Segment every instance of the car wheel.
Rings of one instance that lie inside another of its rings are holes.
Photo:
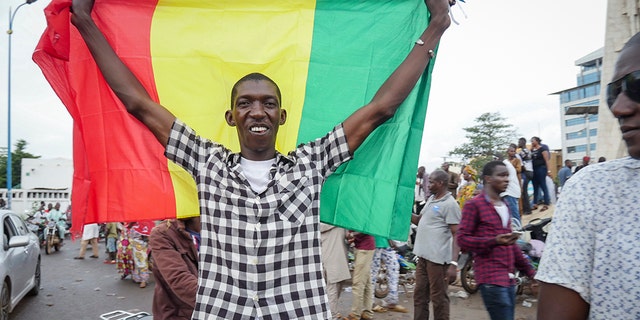
[[[0,320],[8,320],[8,318],[10,307],[10,291],[9,284],[5,281],[2,286],[2,288],[0,292]]]
[[[34,287],[30,290],[28,294],[32,296],[34,296],[38,295],[41,283],[41,265],[40,258],[38,258],[38,260],[35,271],[34,276]]]

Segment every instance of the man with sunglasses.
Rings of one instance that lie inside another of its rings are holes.
[[[541,282],[538,312],[538,319],[640,319],[640,279],[638,266],[640,262],[640,227],[638,197],[640,193],[640,32],[631,38],[621,51],[615,66],[613,80],[607,87],[607,102],[612,113],[618,120],[623,139],[626,144],[629,157],[591,165],[586,167],[567,181],[555,212],[553,230],[550,234],[536,278]]]

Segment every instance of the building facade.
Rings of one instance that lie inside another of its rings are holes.
[[[577,83],[576,87],[557,92],[560,96],[560,113],[562,125],[562,154],[564,159],[569,159],[580,165],[583,156],[588,155],[594,160],[602,156],[608,159],[617,159],[627,155],[626,148],[622,140],[617,121],[608,109],[606,101],[606,86],[612,79],[614,66],[621,49],[632,36],[640,31],[640,0],[608,0],[604,47],[589,54],[577,60],[576,65],[580,67],[580,72],[577,76]]]
[[[579,59],[574,64],[581,69],[576,77],[577,86],[554,93],[559,95],[560,101],[560,110],[562,141],[562,158],[571,160],[575,163],[581,163],[584,156],[594,157],[598,150],[597,138],[598,134],[599,108],[601,89],[602,67],[604,48],[601,48]]]
[[[51,204],[60,203],[62,211],[66,210],[71,204],[71,197],[73,174],[73,163],[71,159],[55,158],[53,159],[22,159],[21,170],[21,184],[20,188],[15,188],[11,190],[12,197],[11,206],[12,211],[19,214],[24,214],[29,212],[38,207],[42,200],[47,204]],[[7,200],[7,188],[0,188],[0,198]]]
[[[640,0],[608,0],[607,5],[607,13],[605,37],[602,80],[601,85],[603,89],[612,80],[614,65],[621,49],[632,36],[640,31]],[[605,89],[600,97],[597,146],[599,147],[598,154],[609,159],[614,159],[623,157],[627,155],[626,148],[622,140],[621,135],[617,121],[608,109],[606,98]]]

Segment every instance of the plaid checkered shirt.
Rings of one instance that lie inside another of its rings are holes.
[[[325,136],[310,143],[301,145],[287,156],[278,153],[270,171],[271,180],[266,191],[256,195],[240,170],[240,154],[232,152],[221,145],[200,137],[180,120],[175,120],[164,154],[192,175],[196,182],[202,222],[199,285],[193,319],[330,319],[330,313],[323,280],[320,253],[319,200],[322,183],[342,163],[350,159],[349,149],[342,125],[337,126]]]

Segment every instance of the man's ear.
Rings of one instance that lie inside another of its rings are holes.
[[[234,127],[236,124],[234,118],[233,120],[233,115],[232,110],[227,110],[225,113],[225,118],[228,125]]]
[[[280,112],[280,120],[279,125],[281,125],[285,124],[286,120],[286,111],[285,109],[281,109]]]

